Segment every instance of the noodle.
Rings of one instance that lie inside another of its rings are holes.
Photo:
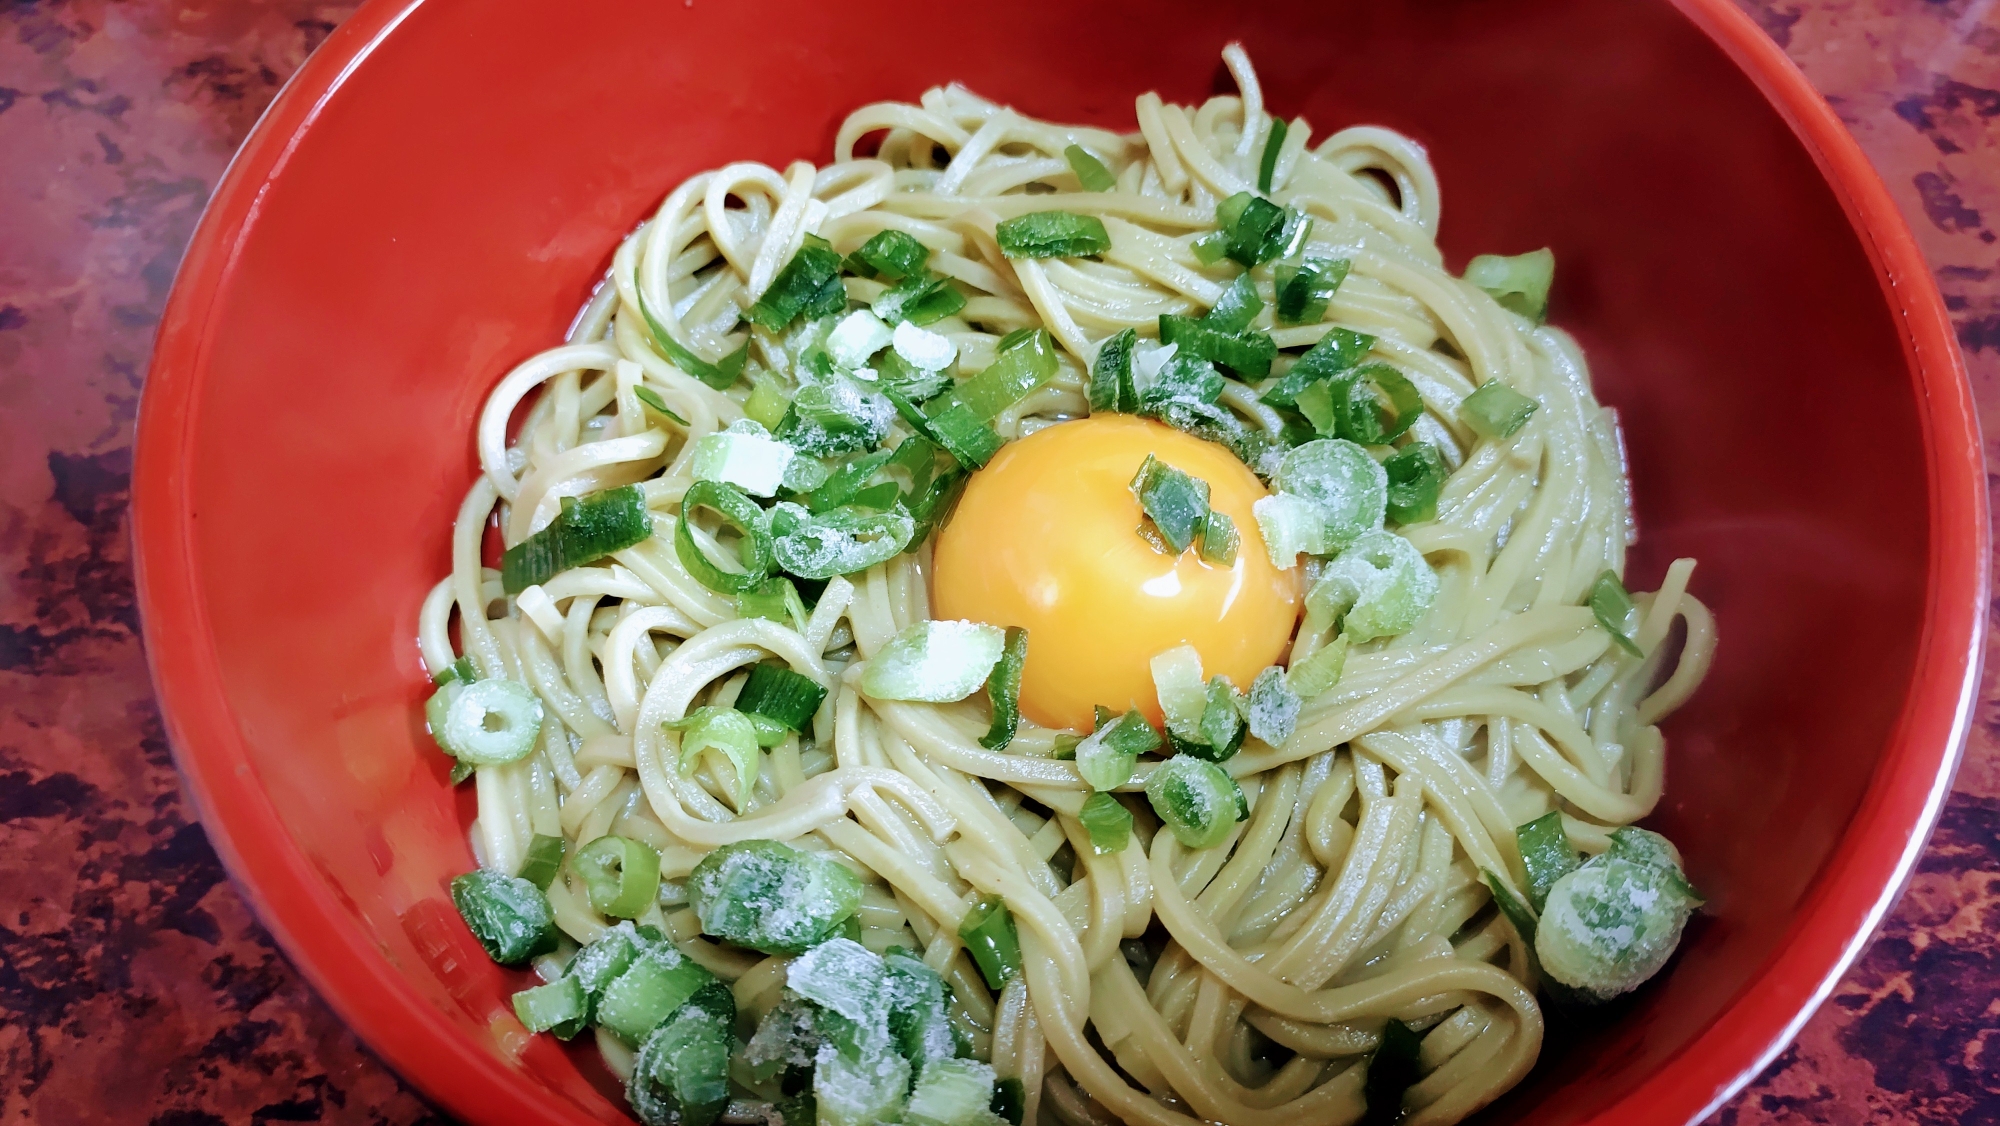
[[[484,866],[516,872],[537,833],[582,845],[613,831],[658,848],[670,891],[712,847],[762,837],[836,855],[866,877],[861,942],[912,948],[951,985],[954,1020],[999,1073],[1023,1081],[1027,1123],[1350,1123],[1364,1114],[1364,1062],[1393,1018],[1421,1033],[1420,1077],[1405,1096],[1411,1124],[1455,1123],[1504,1093],[1533,1066],[1544,1033],[1529,950],[1493,908],[1481,870],[1525,877],[1514,827],[1556,809],[1580,849],[1601,853],[1612,830],[1647,816],[1662,794],[1665,748],[1656,724],[1695,689],[1714,650],[1713,618],[1687,590],[1693,561],[1675,561],[1657,593],[1638,595],[1640,659],[1615,646],[1585,605],[1595,576],[1622,569],[1634,530],[1615,417],[1595,402],[1577,344],[1559,329],[1532,324],[1442,268],[1438,182],[1421,146],[1384,128],[1350,128],[1311,144],[1308,122],[1293,120],[1275,157],[1270,198],[1314,217],[1311,247],[1353,261],[1323,323],[1275,330],[1280,348],[1308,346],[1337,325],[1365,332],[1420,392],[1425,413],[1416,430],[1451,467],[1435,519],[1406,529],[1442,580],[1435,606],[1414,630],[1355,647],[1337,686],[1309,702],[1282,746],[1251,740],[1227,765],[1252,809],[1220,847],[1192,851],[1142,816],[1130,848],[1098,856],[1077,816],[1089,789],[1074,764],[1048,755],[1056,734],[1025,721],[1012,748],[984,749],[984,706],[872,700],[858,674],[893,634],[930,614],[928,546],[829,583],[803,624],[738,617],[733,600],[703,587],[666,541],[689,485],[691,442],[744,417],[745,386],[718,392],[654,352],[639,303],[700,354],[731,352],[739,309],[758,299],[809,234],[847,250],[880,230],[904,231],[930,248],[932,267],[971,294],[963,311],[935,324],[975,371],[1013,328],[1045,326],[1064,353],[1055,380],[994,420],[1006,439],[1086,412],[1085,372],[1105,337],[1215,303],[1227,280],[1193,251],[1221,199],[1254,186],[1272,124],[1247,57],[1233,44],[1224,57],[1242,92],[1190,109],[1139,96],[1132,135],[1036,122],[955,86],[856,110],[839,129],[832,166],[735,164],[689,179],[617,249],[612,272],[563,344],[528,360],[499,381],[475,428],[482,473],[458,510],[450,573],[423,603],[419,643],[434,670],[468,655],[481,673],[529,684],[548,716],[527,759],[478,769],[474,844]],[[531,606],[506,596],[478,552],[490,519],[511,546],[550,522],[565,499],[639,481],[659,529],[650,540],[547,582]],[[768,749],[742,803],[711,755],[683,776],[675,722],[702,705],[732,703],[748,666],[774,658],[831,691],[806,731]],[[778,1003],[786,962],[716,945],[671,893],[642,913],[760,1015]],[[993,240],[999,220],[1048,207],[1101,217],[1112,244],[1099,260],[1005,258]],[[967,910],[982,893],[1003,896],[1019,926],[1026,973],[995,996],[956,936]],[[1510,443],[1477,442],[1457,404],[1495,380],[1539,401],[1534,422]],[[609,925],[568,870],[548,890],[559,928],[587,944]],[[1114,190],[1077,192],[1062,153],[1076,141],[1113,155]],[[1248,426],[1276,434],[1283,421],[1248,390],[1233,386],[1221,402]],[[1334,641],[1333,625],[1308,616],[1291,650],[1295,661]],[[633,393],[643,386],[686,424],[646,415]],[[600,1030],[608,1063],[626,1075],[633,1053]],[[848,296],[868,301],[884,283],[849,277]],[[508,421],[533,399],[511,445]]]

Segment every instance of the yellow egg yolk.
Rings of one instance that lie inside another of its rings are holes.
[[[1149,668],[1152,657],[1186,642],[1200,653],[1204,676],[1227,675],[1240,689],[1281,655],[1294,629],[1300,596],[1296,572],[1272,567],[1251,509],[1267,493],[1258,478],[1227,449],[1157,423],[1128,416],[1107,415],[1054,425],[1006,446],[968,481],[955,512],[935,540],[933,606],[935,616],[1026,628],[1029,640],[1019,703],[1027,717],[1045,726],[1089,731],[1096,704],[1121,711],[1138,706],[1156,725],[1162,718]],[[1130,484],[1148,454],[1209,484],[1211,508],[1232,518],[1241,539],[1234,563],[1205,563],[1194,546],[1174,557],[1155,547],[1138,530],[1146,518]]]

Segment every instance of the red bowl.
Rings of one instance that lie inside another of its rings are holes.
[[[1635,587],[1650,587],[1673,556],[1700,557],[1694,588],[1718,614],[1723,644],[1708,684],[1670,723],[1669,795],[1652,822],[1678,841],[1712,903],[1670,970],[1612,1023],[1552,1048],[1487,1121],[1683,1123],[1700,1118],[1766,1064],[1825,996],[1897,894],[1945,794],[1973,699],[1986,593],[1987,502],[1973,406],[1938,293],[1899,213],[1847,133],[1783,55],[1726,0],[1388,1],[1330,15],[1322,3],[1123,5],[1102,0],[1033,0],[971,30],[904,4],[606,0],[554,10],[540,0],[372,0],[326,41],[268,111],[217,190],[190,248],[163,324],[142,407],[135,494],[139,590],[154,673],[181,766],[214,843],[278,941],[336,1010],[396,1069],[454,1113],[475,1122],[582,1123],[619,1115],[589,1063],[519,1029],[506,1004],[521,975],[493,967],[453,915],[443,883],[471,865],[466,808],[421,732],[416,617],[422,593],[446,571],[450,519],[475,471],[471,423],[486,391],[513,363],[557,340],[626,233],[684,176],[732,160],[827,159],[835,125],[850,107],[955,80],[1037,115],[1131,129],[1135,93],[1197,101],[1221,83],[1217,49],[1240,37],[1260,67],[1270,104],[1329,128],[1364,121],[1405,130],[1430,146],[1445,189],[1448,256],[1553,245],[1562,266],[1554,318],[1587,346],[1604,400],[1622,410],[1643,537],[1630,565]]]

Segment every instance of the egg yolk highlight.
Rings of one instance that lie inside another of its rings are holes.
[[[1186,642],[1200,653],[1204,676],[1226,675],[1241,689],[1282,654],[1294,630],[1300,598],[1296,571],[1273,568],[1252,513],[1253,503],[1268,493],[1255,475],[1225,448],[1152,421],[1117,414],[1059,423],[1005,446],[985,468],[973,474],[934,547],[934,616],[1025,628],[1029,634],[1020,701],[1025,716],[1045,726],[1090,731],[1097,704],[1121,711],[1138,706],[1156,725],[1162,719],[1149,667],[1153,656]],[[1204,562],[1196,545],[1174,557],[1156,548],[1137,531],[1146,518],[1130,484],[1148,454],[1209,484],[1211,508],[1232,518],[1241,539],[1235,561],[1228,565]]]

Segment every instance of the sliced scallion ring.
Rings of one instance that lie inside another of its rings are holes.
[[[1094,792],[1084,803],[1078,817],[1089,836],[1093,849],[1100,855],[1121,852],[1129,844],[1133,825],[1132,813],[1110,793]]]
[[[1247,815],[1242,789],[1228,773],[1216,764],[1186,755],[1177,755],[1153,771],[1146,784],[1146,794],[1153,809],[1184,846],[1197,850],[1213,847],[1225,841],[1236,821]]]
[[[763,510],[739,490],[717,481],[697,481],[685,494],[676,532],[676,554],[683,566],[704,586],[719,593],[740,594],[757,588],[769,574],[773,559],[770,532],[766,529]],[[740,532],[739,557],[744,569],[740,571],[726,570],[710,560],[693,538],[689,523],[690,512],[703,506],[715,511]]]
[[[591,841],[576,853],[571,865],[582,879],[592,906],[604,915],[620,918],[635,918],[644,912],[657,895],[660,877],[660,854],[650,846],[636,840],[608,834]]]
[[[494,678],[475,682],[460,689],[445,709],[439,741],[456,759],[477,766],[498,765],[517,761],[532,752],[543,721],[543,704],[531,688],[512,680]]]

